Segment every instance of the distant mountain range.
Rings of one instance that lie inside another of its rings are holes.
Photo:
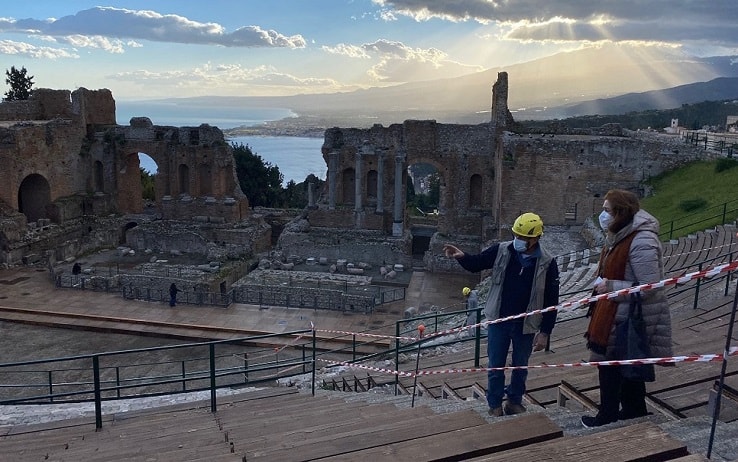
[[[563,53],[529,62],[487,70],[456,78],[409,83],[388,87],[380,87],[344,93],[274,97],[207,97],[167,100],[190,106],[209,105],[288,108],[303,116],[328,120],[355,121],[351,126],[365,126],[372,123],[396,123],[408,119],[432,119],[447,123],[479,123],[488,121],[493,87],[499,72],[507,72],[509,84],[509,106],[516,120],[562,118],[576,115],[621,113],[638,110],[671,108],[695,102],[738,98],[738,56],[697,58],[678,52],[664,52],[662,48],[647,54],[641,49],[613,45]]]
[[[685,104],[692,104],[709,101],[738,100],[738,77],[720,77],[707,82],[702,82],[683,85],[672,88],[639,93],[631,93],[607,99],[599,99],[562,107],[552,108],[552,112],[557,112],[560,118],[588,115],[614,115],[647,110],[660,110],[677,108]]]

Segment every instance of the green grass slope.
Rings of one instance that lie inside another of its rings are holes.
[[[646,182],[653,190],[653,194],[641,200],[641,207],[660,220],[662,239],[676,238],[726,222],[730,222],[738,218],[738,160],[724,158],[713,161],[699,161],[650,179]]]

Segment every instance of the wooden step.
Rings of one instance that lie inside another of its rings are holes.
[[[565,461],[572,460],[617,462],[638,461],[663,461],[689,455],[685,444],[672,438],[650,422],[645,422],[607,431],[599,432],[577,437],[566,437],[468,460],[480,462],[523,460],[560,460]]]

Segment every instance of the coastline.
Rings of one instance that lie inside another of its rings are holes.
[[[379,118],[350,115],[346,116],[336,115],[331,116],[312,114],[298,114],[296,116],[264,122],[256,125],[245,125],[221,130],[225,135],[230,137],[247,136],[285,136],[319,138],[324,138],[326,130],[333,127],[356,128],[365,129],[382,122]]]

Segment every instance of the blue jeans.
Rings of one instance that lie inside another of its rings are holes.
[[[510,346],[512,343],[512,366],[527,366],[529,358],[532,352],[534,334],[523,334],[523,323],[518,320],[488,324],[488,356],[490,368],[505,366]],[[505,374],[503,370],[492,370],[488,372],[487,402],[491,409],[500,407],[506,393],[509,404],[521,404],[523,396],[526,390],[527,369],[516,369],[511,372],[510,384],[505,388]]]

